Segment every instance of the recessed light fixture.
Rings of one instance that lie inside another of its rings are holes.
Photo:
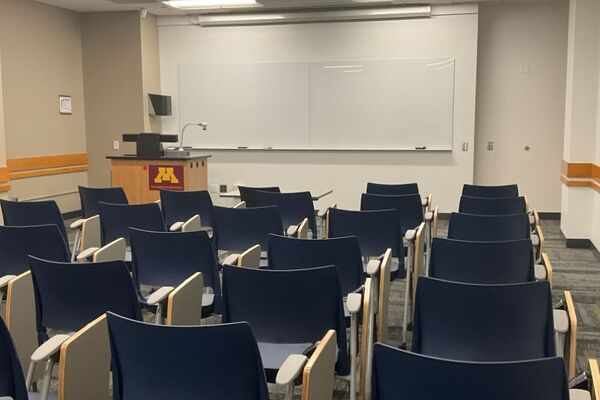
[[[175,8],[187,10],[198,9],[209,7],[217,7],[240,6],[248,6],[257,4],[256,0],[167,0],[162,3]]]

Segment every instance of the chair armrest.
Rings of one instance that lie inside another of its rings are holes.
[[[561,334],[566,334],[569,329],[569,320],[566,311],[562,310],[553,310],[554,327],[554,331]]]
[[[299,227],[299,225],[292,225],[288,227],[286,231],[287,236],[295,236],[298,231]]]
[[[427,211],[424,215],[425,222],[426,221],[432,221],[433,219],[433,212],[429,211]]]
[[[380,268],[381,262],[378,260],[372,260],[368,262],[367,266],[366,271],[369,276],[372,276],[378,273]]]
[[[423,206],[427,206],[428,204],[428,197],[424,197],[426,198],[422,198],[421,201],[421,205]]]
[[[238,260],[240,256],[240,254],[228,254],[230,255],[226,256],[222,263],[224,265],[236,265],[238,264]]]
[[[550,284],[552,287],[553,279],[553,270],[552,265],[547,254],[548,253],[542,252],[541,257],[544,266],[546,271],[546,279]]]
[[[16,278],[16,275],[6,275],[1,277],[0,278],[0,288],[7,286],[12,279]]]
[[[155,305],[165,300],[168,296],[174,289],[174,287],[166,286],[160,288],[151,294],[146,298],[146,302],[151,305]]]
[[[589,364],[591,379],[591,385],[592,391],[596,400],[600,400],[600,369],[597,360],[593,359],[589,359]]]
[[[415,240],[416,236],[417,230],[413,229],[406,231],[405,238],[407,241],[411,241]]]
[[[532,214],[528,214],[529,222],[530,225],[535,225],[535,216]]]
[[[588,391],[577,389],[569,389],[569,399],[572,400],[590,400],[592,399],[591,395]]]
[[[361,308],[362,302],[362,298],[361,294],[357,293],[350,293],[347,297],[347,303],[346,301],[347,308],[350,314],[355,314],[359,312]]]
[[[80,219],[79,219],[70,224],[70,228],[73,229],[80,229],[83,224],[85,221],[86,220],[82,218]]]
[[[0,396],[0,400],[14,400],[13,397],[7,396],[2,396],[1,398]]]
[[[298,354],[290,354],[279,369],[277,373],[276,380],[276,384],[281,385],[288,385],[294,382],[297,377],[302,373],[304,367],[308,360],[306,356]]]
[[[532,233],[530,236],[532,243],[533,246],[535,247],[539,246],[540,242],[539,237],[536,233]]]
[[[535,264],[534,267],[535,280],[538,281],[544,281],[548,280],[548,274],[546,268],[543,264]]]
[[[244,201],[242,201],[233,206],[233,208],[246,208],[246,202]]]
[[[175,232],[180,231],[184,223],[185,222],[179,221],[174,223],[169,227],[169,231],[171,232]]]
[[[97,247],[91,247],[89,248],[84,250],[77,255],[76,260],[79,261],[86,260],[91,257],[92,257],[95,252],[99,250],[99,248]]]
[[[43,361],[48,359],[60,351],[61,344],[71,337],[71,335],[64,334],[60,334],[52,337],[36,349],[31,356],[31,360],[33,363]]]

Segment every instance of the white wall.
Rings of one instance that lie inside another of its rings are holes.
[[[478,62],[476,128],[474,181],[478,184],[491,185],[515,182],[534,207],[540,211],[553,212],[560,211],[561,193],[560,173],[563,149],[568,12],[568,2],[481,5],[480,9]],[[488,141],[494,141],[493,151],[487,150]],[[521,68],[529,66],[529,73],[522,73]],[[529,146],[530,150],[526,151],[524,146]]]
[[[456,58],[456,79],[453,152],[431,153],[400,152],[291,152],[215,151],[209,163],[209,183],[261,185],[279,184],[286,190],[334,189],[334,195],[326,198],[326,202],[337,201],[340,207],[356,208],[367,181],[394,182],[418,181],[422,192],[432,192],[436,202],[444,212],[456,209],[462,184],[473,180],[473,151],[474,133],[478,19],[476,6],[446,6],[433,8],[437,12],[458,11],[458,15],[437,15],[429,19],[370,22],[329,23],[246,27],[202,28],[185,24],[170,26],[165,24],[182,22],[164,18],[159,21],[162,93],[173,96],[173,116],[162,120],[165,133],[178,132],[177,103],[177,66],[184,64],[214,63],[319,61],[362,59],[435,57],[448,56]],[[470,142],[471,148],[468,152],[461,152],[461,142]]]

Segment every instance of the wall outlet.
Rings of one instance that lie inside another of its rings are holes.
[[[219,187],[219,192],[222,193],[226,193],[228,191],[227,186],[226,184],[221,184]]]
[[[523,64],[525,65],[520,65],[520,74],[530,74],[531,72],[531,68],[530,64]]]
[[[113,141],[113,148],[114,150],[118,150],[120,146],[120,142],[118,140],[114,140],[116,141]]]
[[[462,145],[462,151],[467,152],[469,147],[469,142],[463,142]]]
[[[488,151],[492,151],[494,148],[494,142],[492,141],[488,141],[487,145],[487,149]]]

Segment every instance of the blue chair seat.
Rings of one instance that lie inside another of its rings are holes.
[[[304,354],[313,347],[313,343],[270,343],[258,342],[258,346],[261,356],[264,368],[267,370],[273,370],[277,371],[282,365],[289,355],[294,354]]]

